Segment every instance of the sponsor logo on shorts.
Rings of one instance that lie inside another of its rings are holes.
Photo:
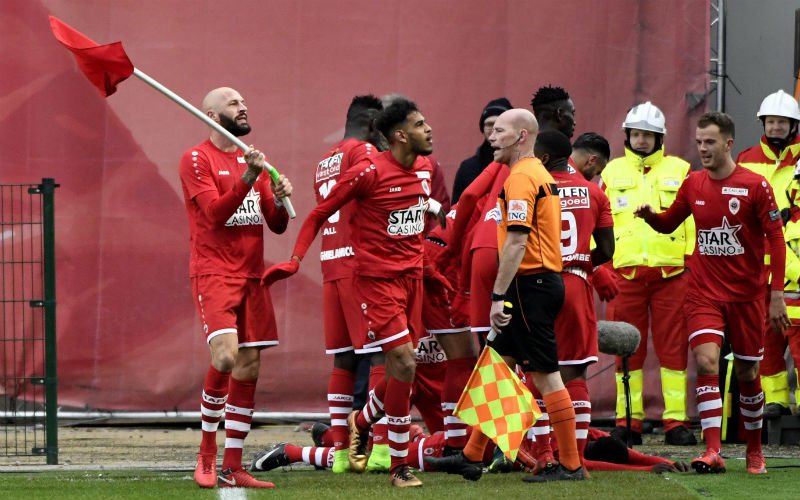
[[[741,224],[731,226],[726,217],[723,217],[721,226],[705,230],[698,230],[697,239],[697,248],[700,254],[712,256],[732,256],[744,254],[744,250],[736,235],[741,229]]]
[[[219,176],[225,176],[230,175],[230,172],[227,170],[219,170],[218,173]]]
[[[528,205],[527,201],[523,200],[509,200],[508,211],[507,217],[509,222],[515,221],[520,222],[525,222],[527,218]]]

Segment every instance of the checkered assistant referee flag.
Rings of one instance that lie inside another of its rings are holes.
[[[495,350],[488,346],[483,350],[453,413],[469,425],[476,426],[499,447],[510,460],[515,460],[521,443],[527,431],[542,414],[531,393]]]

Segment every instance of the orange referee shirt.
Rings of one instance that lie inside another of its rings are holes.
[[[498,200],[501,218],[498,228],[498,250],[502,251],[509,230],[521,229],[528,231],[525,253],[517,274],[521,276],[549,271],[562,272],[562,259],[560,250],[561,228],[561,209],[555,181],[538,158],[525,158],[513,165]]]

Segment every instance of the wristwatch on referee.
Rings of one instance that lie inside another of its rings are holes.
[[[491,294],[491,300],[492,302],[503,301],[505,300],[506,296],[505,294],[500,294],[493,292]]]

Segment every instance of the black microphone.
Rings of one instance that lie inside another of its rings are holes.
[[[511,144],[497,148],[495,148],[501,150],[506,149],[512,147],[519,143],[523,138],[523,134],[521,132],[517,140]]]

